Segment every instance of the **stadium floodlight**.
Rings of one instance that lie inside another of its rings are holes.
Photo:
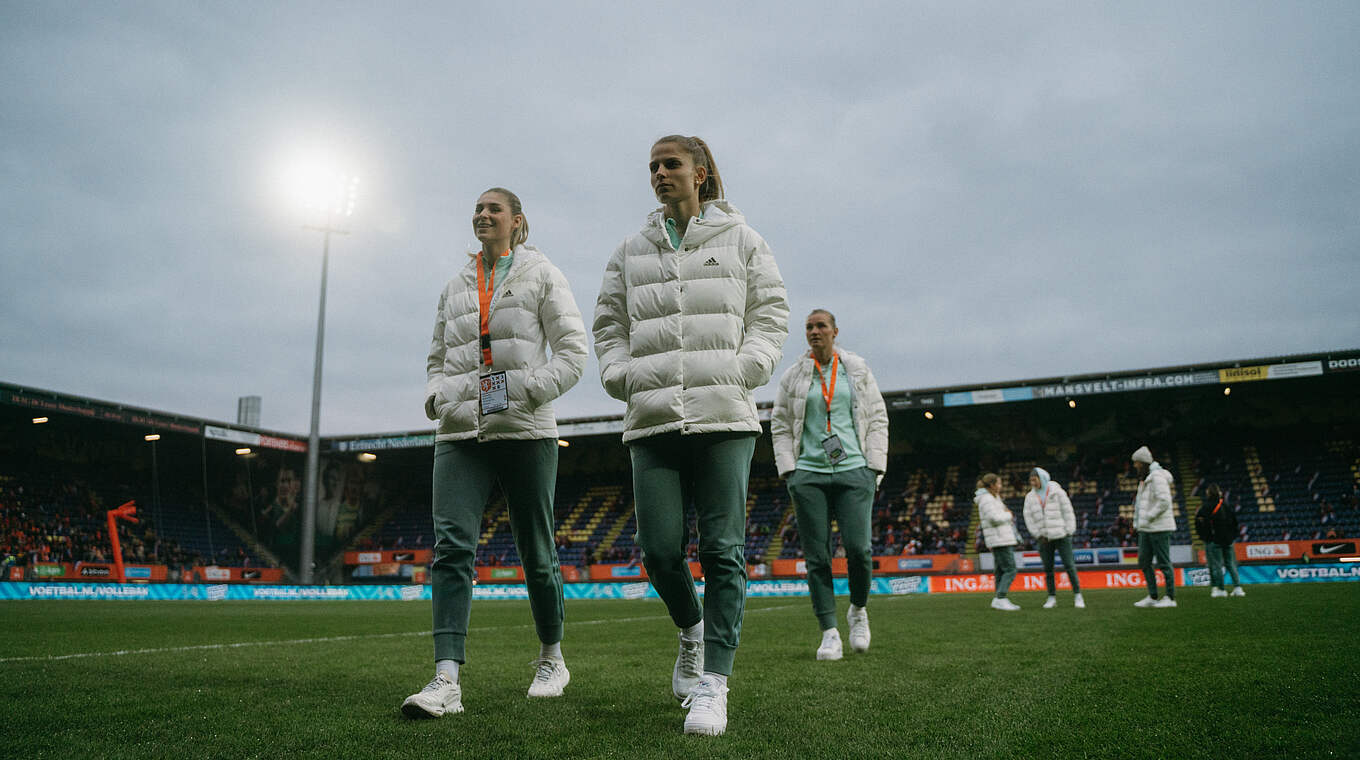
[[[357,458],[361,462],[370,463],[376,461],[377,457],[375,454],[368,452],[364,452],[359,454]]]
[[[558,442],[559,447],[565,448],[570,446],[569,442],[563,439],[559,439]]]
[[[154,442],[160,440],[161,436],[153,433],[154,434],[148,434],[144,436],[144,440],[148,442]]]
[[[1223,391],[1223,395],[1228,396],[1231,394],[1231,386],[1226,386]]]
[[[934,414],[928,410],[924,412],[924,418],[928,420],[934,420]]]
[[[303,584],[313,583],[312,568],[314,558],[315,524],[318,496],[320,435],[319,428],[329,245],[332,234],[345,235],[348,231],[338,225],[353,214],[359,181],[357,177],[343,172],[314,170],[303,175],[304,180],[301,184],[306,194],[305,201],[313,210],[321,212],[323,219],[319,225],[304,225],[305,229],[321,232],[323,237],[323,250],[313,383],[310,428],[307,452],[300,544],[299,569],[300,579]]]
[[[45,417],[38,417],[32,418],[32,424],[43,424],[49,422],[49,418],[44,416]]]
[[[235,449],[235,454],[239,456],[245,456],[250,454],[252,450],[248,447],[243,447]]]
[[[1072,409],[1075,409],[1077,405],[1076,399],[1069,399],[1067,403],[1068,407]]]

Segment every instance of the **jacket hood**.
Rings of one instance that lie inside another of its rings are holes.
[[[1171,473],[1160,465],[1158,462],[1154,461],[1149,466],[1149,472],[1145,480],[1149,480],[1155,476],[1166,479],[1169,483],[1174,479]]]
[[[988,494],[991,492],[985,488],[979,488],[975,491],[974,498],[974,503],[978,502],[983,496]]]
[[[702,203],[701,218],[693,220],[686,231],[686,239],[696,244],[702,244],[711,238],[733,226],[746,223],[744,216],[723,198]],[[642,235],[657,246],[664,248],[670,248],[669,239],[665,229],[665,207],[659,207],[650,213],[641,231]]]
[[[1046,493],[1051,479],[1049,473],[1042,468],[1036,467],[1032,469],[1031,474],[1037,476],[1040,481],[1040,487],[1034,491],[1037,493]]]

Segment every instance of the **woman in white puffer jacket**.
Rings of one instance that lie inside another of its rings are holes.
[[[985,545],[993,555],[996,593],[991,603],[992,608],[1003,611],[1017,611],[1021,608],[1006,597],[1016,574],[1014,547],[1018,543],[1013,514],[1006,506],[1000,495],[1002,486],[1001,477],[995,473],[986,473],[977,481],[974,502],[978,508],[980,524]]]
[[[426,414],[437,423],[433,479],[434,556],[431,571],[436,676],[425,688],[407,698],[401,708],[409,717],[435,717],[462,711],[459,671],[464,660],[474,577],[474,563],[484,509],[497,482],[507,499],[512,532],[523,569],[540,648],[528,697],[559,697],[570,679],[560,651],[564,616],[562,579],[554,539],[553,506],[559,449],[552,401],[574,385],[583,371],[586,355],[584,324],[565,277],[539,250],[527,245],[528,224],[517,196],[504,188],[492,188],[478,197],[472,225],[483,250],[474,253],[441,294],[427,363]]]
[[[1061,558],[1075,595],[1074,605],[1080,609],[1085,607],[1074,559],[1072,536],[1076,529],[1075,515],[1068,493],[1042,468],[1034,467],[1029,476],[1031,490],[1027,493],[1023,513],[1027,529],[1036,540],[1044,569],[1048,597],[1043,606],[1047,610],[1056,606],[1055,551]]]
[[[810,349],[781,378],[771,416],[771,431],[777,469],[786,484],[795,508],[812,605],[823,637],[815,653],[818,660],[839,660],[844,650],[836,623],[832,563],[832,519],[837,523],[845,552],[850,596],[847,618],[851,648],[857,652],[867,652],[871,638],[867,607],[872,575],[871,537],[873,497],[886,468],[888,441],[888,415],[873,374],[860,356],[835,344],[838,332],[834,315],[824,309],[815,309],[806,317],[805,334]]]
[[[623,439],[631,451],[638,542],[648,576],[679,630],[679,652],[672,672],[671,691],[689,707],[684,732],[717,736],[726,730],[727,683],[738,643],[745,598],[745,510],[750,463],[761,427],[751,393],[770,379],[787,334],[788,309],[783,283],[768,245],[722,197],[722,183],[708,146],[698,138],[674,135],[661,138],[652,147],[649,163],[651,186],[662,207],[651,213],[641,232],[624,241],[609,260],[597,303],[593,328],[602,382],[609,395],[627,402]],[[685,555],[689,539],[684,510],[691,500],[696,512],[706,595],[700,604]]]

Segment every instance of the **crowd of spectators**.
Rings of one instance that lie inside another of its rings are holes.
[[[107,530],[106,512],[110,508],[95,490],[80,482],[24,483],[13,477],[0,477],[0,565],[28,567],[43,563],[112,562],[112,549]],[[173,572],[205,562],[199,554],[182,548],[176,541],[160,538],[149,520],[136,523],[118,522],[118,533],[125,563],[165,564]]]

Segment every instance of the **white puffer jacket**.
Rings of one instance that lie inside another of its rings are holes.
[[[989,548],[1015,546],[1018,542],[1014,526],[1014,516],[1001,499],[986,489],[980,487],[975,493],[974,501],[977,506],[985,545]]]
[[[880,476],[885,472],[889,437],[886,407],[873,374],[860,356],[839,346],[832,346],[851,381],[852,413],[859,445],[869,468]],[[781,478],[795,470],[801,452],[807,400],[813,381],[814,364],[809,351],[783,374],[780,380],[771,417],[771,431],[776,466]]]
[[[1134,502],[1135,514],[1135,530],[1142,532],[1163,532],[1174,531],[1176,527],[1173,506],[1171,485],[1173,481],[1173,475],[1158,463],[1154,462],[1150,464],[1148,476],[1139,485]]]
[[[1045,496],[1041,499],[1038,493],[1031,489],[1026,495],[1023,513],[1028,533],[1035,538],[1059,539],[1070,536],[1077,530],[1073,507],[1066,491],[1055,481],[1050,480],[1047,485]]]
[[[769,247],[736,209],[721,200],[704,203],[703,218],[689,222],[678,251],[672,246],[664,228],[663,209],[653,210],[641,232],[624,241],[609,260],[596,307],[593,329],[602,382],[610,396],[627,402],[623,442],[674,431],[689,434],[716,432],[760,432],[760,424],[751,392],[767,382],[780,358],[787,333],[788,308],[783,282]]]
[[[426,415],[437,422],[438,441],[557,438],[556,420],[551,402],[573,386],[583,371],[587,352],[584,324],[565,277],[536,247],[516,245],[509,270],[496,282],[489,321],[493,366],[482,365],[476,258],[481,252],[469,254],[468,264],[446,286],[440,298],[427,365]],[[480,414],[479,376],[506,370],[510,408],[487,415]]]

